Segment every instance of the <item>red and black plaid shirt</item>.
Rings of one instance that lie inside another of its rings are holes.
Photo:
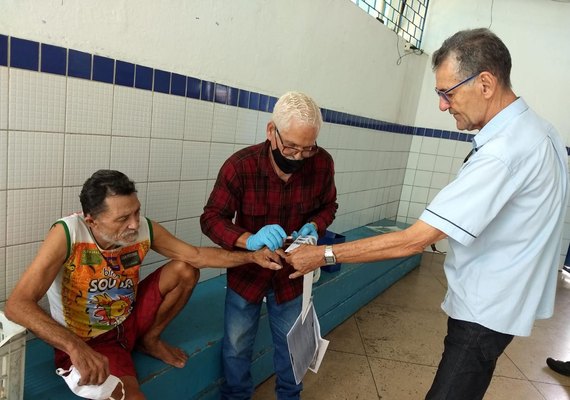
[[[267,141],[243,149],[232,155],[224,164],[220,170],[214,187],[200,220],[202,231],[215,243],[226,249],[234,249],[235,242],[245,232],[255,233],[264,226],[270,224],[279,224],[288,235],[301,228],[305,223],[313,221],[318,225],[319,235],[323,235],[327,227],[332,223],[338,206],[336,202],[336,189],[334,181],[334,164],[331,155],[322,148],[315,156],[307,159],[302,168],[292,174],[287,183],[280,179],[272,167],[269,154],[271,142]],[[268,290],[273,289],[278,303],[291,300],[302,293],[302,278],[292,280],[288,277],[294,270],[288,264],[278,271],[264,269],[255,264],[248,264],[227,270],[228,286],[250,302],[260,302]]]

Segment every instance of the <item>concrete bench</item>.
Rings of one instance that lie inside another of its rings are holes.
[[[149,399],[193,399],[208,400],[219,399],[219,386],[222,380],[221,359],[221,342],[223,334],[223,312],[226,280],[225,275],[199,283],[186,307],[165,330],[163,337],[168,342],[185,350],[191,356],[184,369],[173,368],[157,360],[140,353],[134,355],[138,375],[142,385],[142,389]],[[323,272],[319,281],[314,286],[314,304],[318,315],[323,336],[329,332],[386,289],[420,264],[420,255],[410,257],[366,264],[343,264],[340,271],[332,273]],[[38,339],[28,341],[26,349],[25,386],[24,399],[56,400],[77,399],[69,390],[62,379],[54,373],[53,349]],[[252,373],[257,385],[273,374],[271,336],[265,309],[261,318],[259,330],[256,340]],[[343,233],[348,241],[375,235],[375,231],[366,227],[360,227]],[[390,221],[383,220],[369,225],[395,225]]]

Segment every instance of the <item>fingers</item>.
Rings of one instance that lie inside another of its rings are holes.
[[[298,271],[296,271],[296,272],[289,275],[290,280],[291,279],[295,279],[300,277],[304,275],[304,274]]]

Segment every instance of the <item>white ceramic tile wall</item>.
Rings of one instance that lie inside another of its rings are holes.
[[[199,217],[192,217],[194,218],[178,219],[176,227],[176,236],[185,241],[195,246],[200,246],[201,242],[201,230],[200,226]]]
[[[0,66],[0,130],[6,130],[8,126],[8,73],[8,68]]]
[[[157,263],[161,265],[166,262],[166,258],[152,250],[151,250],[144,259],[143,266],[148,266]],[[161,225],[172,234],[175,234],[176,230],[176,221],[170,221],[168,222],[161,222]],[[150,218],[152,221],[157,222],[156,218]]]
[[[238,108],[237,113],[236,133],[235,138],[236,143],[246,144],[250,145],[256,143],[256,137],[258,117],[258,111],[250,110],[248,109]]]
[[[8,133],[5,131],[0,131],[0,190],[6,189],[7,184],[8,156],[7,143],[8,137]]]
[[[257,129],[256,134],[256,138],[255,143],[259,143],[264,142],[267,138],[267,125],[268,123],[271,119],[271,115],[270,113],[262,112],[258,112]]]
[[[8,166],[7,171],[8,189],[47,187],[60,186],[62,183],[63,174],[64,148],[64,135],[56,133],[46,133],[15,131],[10,131],[8,137]]]
[[[67,78],[66,126],[66,132],[71,133],[96,134],[107,135],[111,134],[112,121],[113,99],[113,86],[105,83],[89,81],[81,79]]]
[[[0,247],[0,299],[6,299],[6,249],[2,247]]]
[[[209,142],[212,137],[213,116],[214,108],[214,104],[192,99],[187,99],[184,133],[184,140],[201,141]]]
[[[233,152],[234,148],[233,144],[217,143],[212,142],[210,151],[210,155],[208,173],[208,179],[215,179],[217,176],[220,168],[226,160]]]
[[[34,258],[42,242],[34,242],[20,245],[10,246],[6,248],[5,285],[6,297],[10,295],[16,284],[25,270]]]
[[[15,130],[29,130],[51,132],[63,132],[65,121],[66,87],[66,78],[59,76],[22,70],[10,69],[9,74],[9,105],[8,109],[9,121],[9,128]]]
[[[152,123],[151,136],[154,138],[159,138],[182,139],[184,136],[184,129],[186,109],[186,99],[182,97],[164,94],[155,92],[153,96],[152,111]]]
[[[150,91],[138,89],[134,89],[121,86],[114,86],[113,109],[113,114],[112,131],[113,135],[125,136],[148,137],[150,136],[153,99],[153,95]]]
[[[111,144],[111,136],[84,135],[69,134],[65,136],[64,175],[63,182],[64,186],[82,185],[89,176],[94,172],[100,169],[108,169],[110,164]]]
[[[204,206],[207,200],[206,196],[207,180],[202,180],[198,181],[180,181],[180,190],[177,216],[178,220],[193,217],[198,217],[202,214]]]
[[[214,106],[212,132],[212,142],[234,143],[236,134],[237,107],[214,103]]]
[[[6,198],[7,192],[3,189],[0,193],[0,249],[6,245],[6,214],[7,216]],[[0,273],[2,273],[2,270],[0,270]]]
[[[151,140],[147,137],[128,137],[112,136],[111,143],[110,168],[125,173],[131,179],[136,182],[146,182],[149,178],[149,160]]]
[[[28,243],[43,240],[52,223],[61,216],[62,202],[62,187],[55,188],[8,190],[7,195],[6,242],[7,246],[24,243]]]
[[[183,146],[181,140],[157,139],[152,138],[150,144],[150,153],[149,170],[148,174],[150,182],[179,180],[181,175],[181,167]]]
[[[148,184],[146,199],[146,216],[158,222],[172,221],[176,220],[177,208],[178,208],[179,190],[180,184],[178,180],[173,182],[152,182]]]
[[[74,186],[70,187],[63,187],[62,202],[62,209],[61,216],[67,216],[74,213],[78,213],[82,212],[81,204],[79,198],[80,193],[82,188],[81,186]]]
[[[184,141],[183,146],[182,168],[181,175],[181,180],[191,180],[204,179],[208,178],[208,170],[210,155],[210,142]]]

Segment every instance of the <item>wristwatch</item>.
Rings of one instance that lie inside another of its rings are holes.
[[[326,245],[325,248],[324,255],[325,265],[327,265],[327,266],[336,264],[336,258],[333,252],[332,245]]]

